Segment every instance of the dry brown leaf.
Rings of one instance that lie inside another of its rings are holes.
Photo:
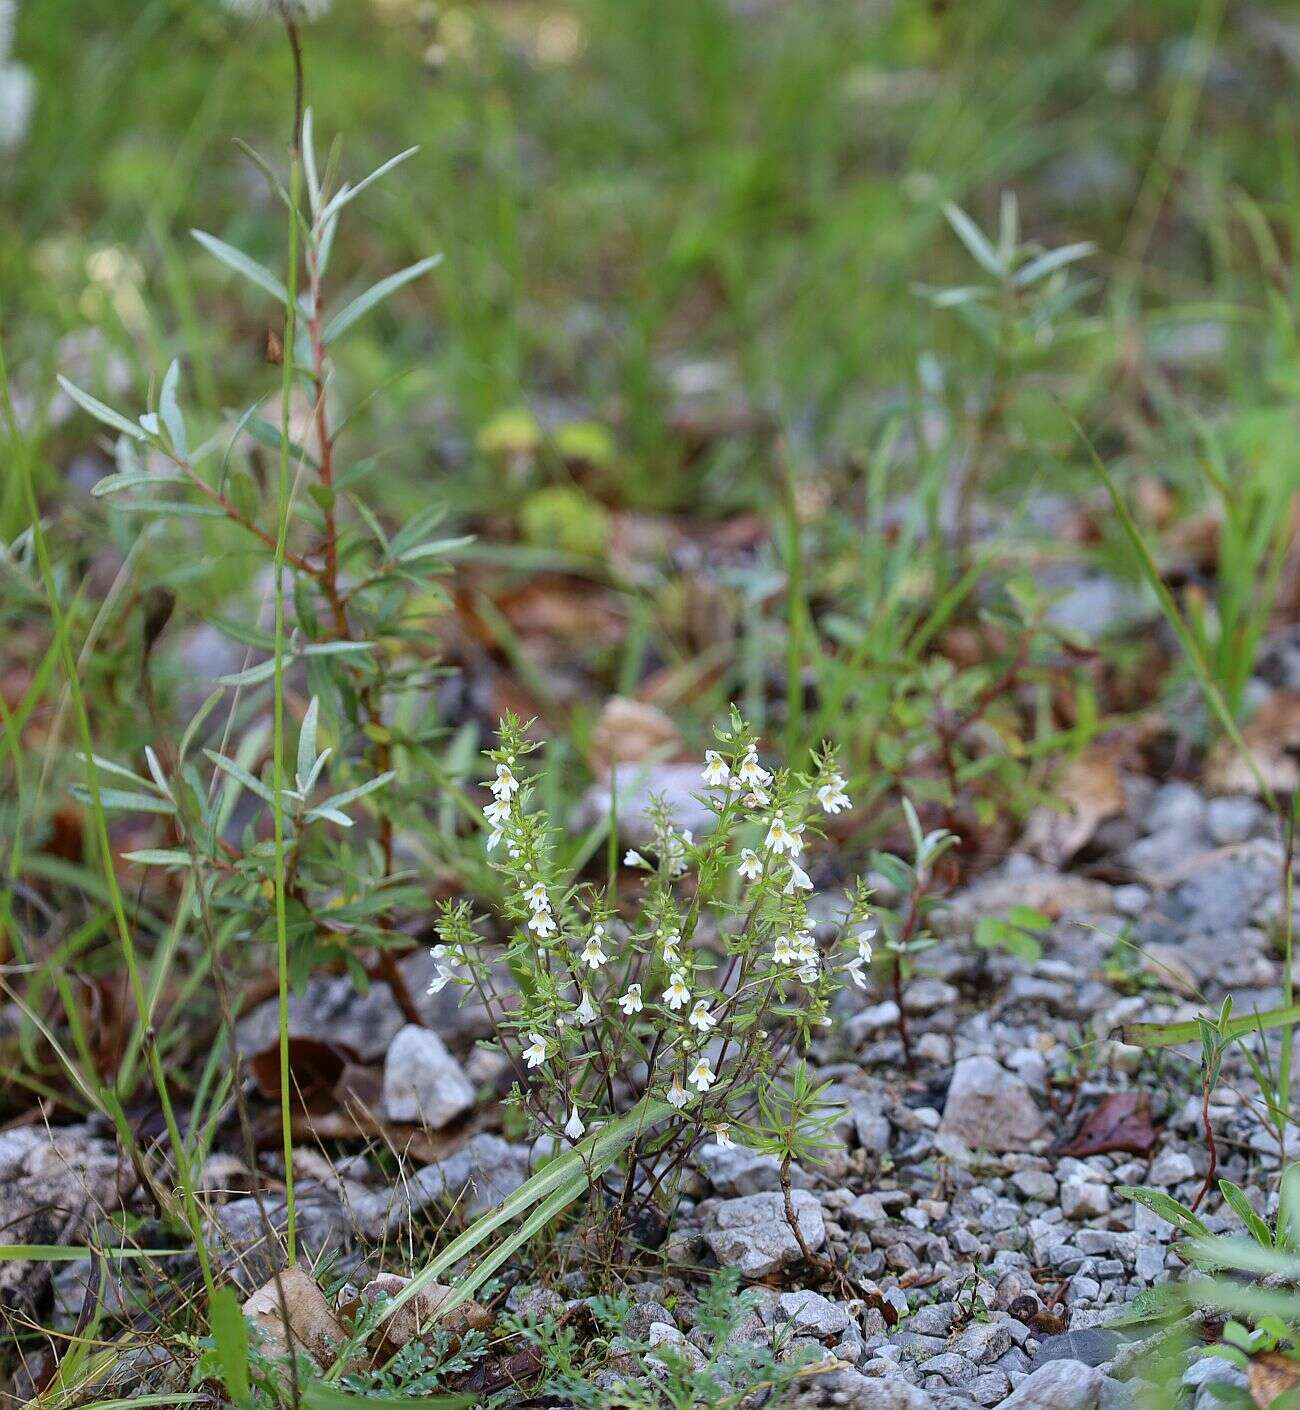
[[[447,1335],[453,1351],[465,1335],[472,1330],[485,1330],[493,1325],[492,1315],[477,1301],[469,1299],[455,1306],[444,1320],[439,1317],[437,1310],[452,1290],[446,1285],[431,1283],[407,1302],[382,1326],[382,1343],[372,1348],[380,1365],[412,1340],[425,1338],[436,1327]],[[373,1300],[378,1293],[394,1297],[407,1286],[409,1279],[390,1273],[381,1273],[364,1286],[362,1295]]]
[[[682,737],[671,718],[655,706],[621,696],[615,696],[606,701],[594,731],[589,756],[591,765],[599,777],[607,779],[613,766],[622,763],[640,763],[650,759],[660,761],[673,757],[682,747]]]
[[[1251,1396],[1259,1410],[1267,1410],[1278,1396],[1300,1385],[1300,1362],[1276,1352],[1266,1352],[1251,1358],[1248,1370],[1248,1383]]]
[[[345,1329],[318,1286],[300,1266],[283,1270],[244,1302],[242,1312],[262,1331],[273,1354],[288,1355],[290,1333],[295,1348],[304,1350],[322,1367],[332,1363],[346,1338]]]
[[[1055,866],[1062,866],[1090,841],[1100,823],[1123,812],[1127,804],[1122,779],[1113,748],[1104,742],[1088,748],[1064,769],[1055,788],[1056,796],[1065,806],[1064,811],[1043,805],[1031,815],[1026,831],[1026,844],[1029,850]]]
[[[1242,737],[1263,779],[1276,794],[1292,792],[1300,780],[1300,692],[1276,691],[1263,702],[1242,730]],[[1205,769],[1205,785],[1212,792],[1224,794],[1242,793],[1259,796],[1259,784],[1248,762],[1229,740],[1218,741],[1211,751]]]

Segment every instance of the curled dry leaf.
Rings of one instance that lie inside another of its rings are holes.
[[[1279,1396],[1300,1386],[1300,1362],[1276,1352],[1266,1352],[1252,1358],[1248,1370],[1248,1383],[1251,1396],[1259,1410],[1268,1410]]]
[[[1077,1158],[1112,1152],[1127,1152],[1146,1156],[1154,1147],[1158,1138],[1152,1122],[1150,1100],[1145,1092],[1124,1091],[1107,1095],[1085,1116],[1072,1140],[1058,1149],[1058,1154]]]
[[[625,763],[640,763],[650,759],[663,760],[679,753],[684,742],[672,719],[656,706],[615,695],[606,701],[593,734],[589,760],[599,777],[607,779],[614,765]]]
[[[291,1337],[295,1349],[305,1350],[322,1368],[332,1363],[346,1338],[344,1327],[311,1277],[299,1266],[282,1271],[245,1301],[242,1311],[263,1333],[266,1346],[276,1355],[287,1356]]]
[[[334,1089],[344,1075],[360,1063],[359,1055],[346,1044],[329,1042],[305,1036],[294,1036],[289,1039],[289,1067],[292,1101],[295,1109],[319,1114],[337,1109],[341,1103]],[[280,1095],[279,1047],[277,1042],[250,1056],[249,1067],[261,1095],[269,1100],[278,1100]]]
[[[1054,791],[1063,808],[1042,806],[1031,815],[1026,832],[1026,845],[1033,852],[1056,867],[1065,864],[1090,841],[1101,822],[1124,813],[1126,801],[1121,773],[1112,747],[1103,742],[1088,748],[1064,769]]]
[[[1300,782],[1300,692],[1278,691],[1265,699],[1241,731],[1243,740],[1252,755],[1258,772],[1276,795],[1290,793]],[[1259,783],[1249,763],[1230,740],[1222,739],[1212,748],[1206,764],[1205,784],[1210,791],[1222,794],[1242,793],[1259,796]]]

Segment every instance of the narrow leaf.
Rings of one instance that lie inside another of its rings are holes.
[[[422,260],[379,281],[341,310],[327,325],[322,336],[326,344],[333,342],[374,307],[390,295],[434,268],[441,262],[442,255],[435,255]]]
[[[112,408],[76,386],[59,373],[57,379],[59,385],[69,397],[97,420],[136,441],[145,442],[147,438],[142,428]]]
[[[163,380],[160,392],[159,412],[172,444],[183,460],[188,458],[188,445],[183,415],[180,408],[178,396],[180,372],[179,361],[173,360],[169,366]]]
[[[275,275],[241,251],[216,237],[200,230],[190,230],[193,238],[225,265],[268,293],[283,306],[288,305],[288,295],[284,285]]]
[[[1001,279],[1003,275],[1003,268],[993,247],[973,220],[955,203],[945,202],[943,212],[958,237],[978,263],[993,277]]]

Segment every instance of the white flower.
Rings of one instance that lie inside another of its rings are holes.
[[[588,939],[580,957],[581,962],[587,964],[593,971],[598,969],[607,962],[607,957],[601,946],[599,935],[594,934]]]
[[[625,866],[638,868],[647,870],[651,869],[648,861],[637,851],[630,849],[624,854],[623,863]]]
[[[791,858],[797,857],[803,849],[803,844],[800,836],[802,825],[792,828],[787,827],[782,814],[778,812],[771,819],[765,841],[765,847],[779,855],[788,853]]]
[[[707,1001],[703,1000],[697,1000],[692,1009],[688,1021],[691,1026],[704,1033],[716,1026],[717,1020],[711,1015]]]
[[[819,963],[815,960],[803,965],[797,972],[797,977],[802,984],[811,985],[817,981],[820,972]]]
[[[856,958],[844,966],[844,972],[848,974],[855,985],[864,990],[868,987],[866,978],[863,973],[864,959]]]
[[[463,962],[458,950],[450,948],[444,944],[439,944],[430,948],[429,953],[436,966],[436,974],[429,984],[426,993],[432,995],[440,993],[456,976],[453,969],[444,961],[449,961],[454,964]]]
[[[680,1009],[690,1001],[691,995],[680,972],[675,971],[671,974],[669,986],[664,991],[663,1000],[669,1007],[675,1011]]]
[[[581,1000],[575,1013],[575,1020],[582,1026],[587,1026],[597,1020],[598,1014],[587,991],[582,990]]]
[[[771,797],[767,790],[761,787],[755,787],[745,795],[744,800],[745,805],[752,810],[764,809],[771,805]]]
[[[426,994],[435,995],[439,993],[456,977],[453,971],[444,965],[438,965],[436,974],[427,987]]]
[[[737,779],[742,786],[760,792],[765,785],[771,781],[773,775],[759,764],[756,748],[751,747],[737,770]]]
[[[796,952],[799,959],[804,962],[815,961],[818,955],[816,941],[810,931],[798,931],[795,937]]]
[[[737,870],[743,879],[755,881],[762,875],[763,869],[761,860],[752,848],[743,848]]]
[[[856,940],[859,962],[868,964],[872,961],[874,952],[871,940],[860,933]]]
[[[775,942],[773,953],[773,961],[778,964],[786,964],[795,963],[799,957],[796,948],[788,935],[781,935]]]
[[[681,961],[679,947],[681,938],[679,933],[674,931],[660,937],[663,950],[663,957],[664,963],[672,967],[680,965]]]
[[[503,838],[503,833],[499,830],[492,830],[485,845],[485,850],[489,852],[493,851]]]
[[[836,771],[829,775],[826,780],[817,790],[816,795],[825,813],[833,815],[852,808],[852,803],[845,790],[845,779]]]
[[[791,875],[783,889],[783,894],[792,894],[797,889],[812,891],[813,885],[807,872],[792,861],[790,864],[791,868]]]
[[[527,928],[535,932],[539,939],[545,939],[557,932],[557,926],[549,911],[534,911],[527,924]]]
[[[625,1014],[629,1016],[643,1009],[642,988],[641,983],[634,983],[629,986],[628,991],[617,1000],[618,1004]]]
[[[522,1053],[528,1068],[532,1069],[541,1065],[546,1061],[547,1056],[546,1039],[541,1035],[534,1032],[529,1034],[529,1045],[523,1049]]]
[[[571,1112],[567,1123],[564,1128],[565,1135],[571,1140],[576,1141],[585,1133],[586,1128],[575,1107]]]
[[[490,785],[491,790],[498,800],[508,802],[518,792],[519,784],[508,765],[500,762],[496,767],[496,777]]]
[[[711,1068],[707,1058],[701,1057],[689,1075],[688,1080],[695,1085],[700,1093],[706,1092],[716,1080],[716,1075]]]
[[[510,804],[508,800],[496,799],[491,803],[485,806],[483,810],[484,816],[494,829],[500,830],[509,819],[510,815]]]
[[[720,1123],[710,1128],[710,1129],[719,1147],[726,1149],[734,1148],[736,1144],[730,1135],[730,1127],[728,1123]]]
[[[726,786],[730,778],[730,769],[718,751],[714,750],[705,750],[705,765],[702,776],[707,787],[714,788]]]
[[[524,892],[524,898],[532,911],[549,911],[550,904],[545,885],[540,879]]]
[[[675,1108],[679,1110],[685,1107],[690,1099],[690,1095],[682,1084],[679,1075],[674,1074],[671,1086],[667,1093],[667,1100]]]

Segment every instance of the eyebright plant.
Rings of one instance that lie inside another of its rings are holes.
[[[632,1146],[619,1211],[639,1210],[671,1191],[675,1174],[699,1142],[742,1143],[763,1083],[830,1021],[829,1005],[844,973],[857,974],[872,958],[868,893],[860,888],[837,935],[822,943],[806,906],[812,883],[803,863],[818,818],[852,807],[832,747],[817,752],[807,773],[763,764],[754,733],[735,710],[703,760],[700,795],[716,821],[700,840],[678,828],[662,803],[653,807],[654,843],[623,858],[639,879],[635,897],[619,899],[615,886],[568,885],[556,865],[556,830],[547,814],[532,807],[535,789],[527,761],[536,746],[516,717],[505,718],[491,760],[485,846],[506,883],[506,898],[497,921],[515,993],[502,990],[497,951],[464,901],[444,902],[437,923],[435,991],[454,984],[481,998],[518,1079],[512,1095],[536,1134],[572,1143],[646,1094],[665,1100],[673,1114]]]

